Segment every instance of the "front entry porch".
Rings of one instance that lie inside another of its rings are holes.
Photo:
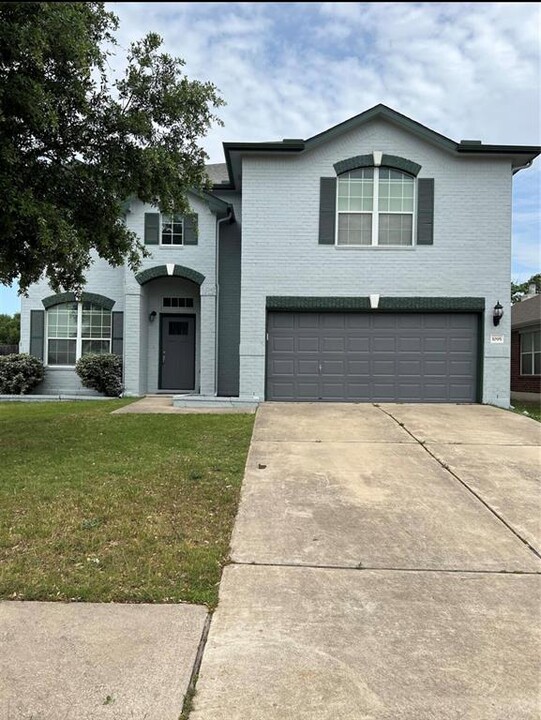
[[[138,396],[165,392],[171,394],[189,393],[214,396],[216,392],[216,286],[207,282],[203,276],[190,269],[175,265],[147,269],[136,276],[137,282],[126,291],[124,374],[125,391],[127,395]]]

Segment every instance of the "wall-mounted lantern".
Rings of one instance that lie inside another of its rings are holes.
[[[152,311],[149,315],[149,321],[152,322],[154,321],[157,315],[157,313],[156,311]]]
[[[500,322],[500,321],[504,314],[504,310],[502,305],[498,301],[494,307],[493,314],[493,322],[494,326],[498,326]]]

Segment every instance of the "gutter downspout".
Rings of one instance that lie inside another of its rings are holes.
[[[219,292],[220,288],[219,281],[219,264],[220,256],[219,252],[220,234],[220,224],[226,222],[231,223],[233,220],[233,212],[231,207],[229,207],[227,214],[224,218],[217,220],[216,225],[215,254],[215,288],[216,292],[215,301],[215,375],[214,379],[215,385],[214,397],[218,395],[218,372],[219,336],[219,311],[220,307],[219,298]]]

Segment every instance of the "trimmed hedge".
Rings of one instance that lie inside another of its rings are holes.
[[[9,354],[4,356],[0,356],[0,394],[28,394],[44,379],[44,369],[42,361],[30,355],[22,354]]]
[[[112,354],[90,354],[82,357],[77,361],[75,369],[84,387],[93,389],[109,397],[118,397],[123,392],[122,379],[122,361],[119,356]]]

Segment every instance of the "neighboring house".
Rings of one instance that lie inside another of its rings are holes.
[[[81,392],[73,365],[85,352],[113,352],[123,355],[125,392],[132,395],[163,392],[235,397],[246,400],[317,401],[480,402],[509,405],[510,313],[506,311],[497,331],[503,343],[494,338],[493,308],[510,294],[512,174],[532,164],[540,148],[485,145],[476,140],[457,143],[384,106],[379,105],[307,140],[292,139],[265,143],[224,143],[226,164],[209,166],[213,193],[191,196],[192,217],[172,219],[134,199],[125,222],[144,239],[151,253],[137,274],[97,260],[87,275],[87,290],[79,300],[69,293],[53,295],[45,283],[33,285],[22,305],[22,349],[44,359],[47,377],[37,392]]]
[[[518,400],[541,400],[541,294],[536,294],[536,288],[534,284],[530,289],[529,295],[512,306],[511,315],[511,398]]]

